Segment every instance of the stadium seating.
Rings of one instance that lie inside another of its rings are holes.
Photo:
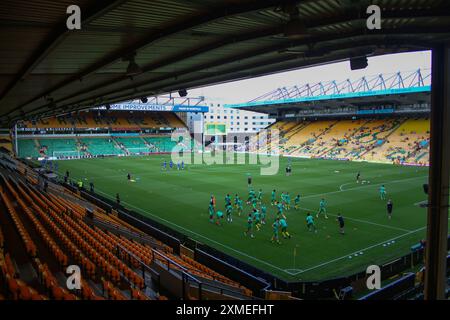
[[[100,137],[90,136],[84,136],[80,138],[23,138],[19,139],[19,157],[24,158],[57,157],[86,157],[104,155],[120,155],[140,153],[170,152],[177,143],[171,140],[170,136],[144,136],[104,136]]]
[[[185,126],[175,113],[169,112],[142,112],[120,111],[113,111],[105,113],[104,111],[91,111],[89,112],[83,112],[48,118],[35,121],[26,121],[21,124],[21,127],[29,129],[35,128],[46,129],[71,129],[75,128],[80,129],[107,128],[114,130],[135,130],[148,129],[171,128],[184,128]]]
[[[398,161],[406,163],[424,164],[427,163],[429,155],[429,135],[430,125],[428,119],[409,119],[404,122],[391,134],[383,145],[377,151],[377,156],[380,161]]]
[[[80,139],[81,143],[84,148],[86,154],[94,156],[103,155],[113,155],[124,154],[124,153],[119,146],[115,145],[110,137],[105,138],[84,137]]]
[[[0,294],[8,299],[38,300],[42,299],[73,300],[81,299],[92,300],[110,299],[115,300],[146,300],[154,298],[167,299],[157,294],[151,296],[147,293],[145,280],[141,275],[141,264],[150,265],[155,263],[169,268],[174,272],[186,272],[200,280],[225,290],[233,290],[241,295],[250,296],[252,292],[235,281],[231,280],[189,257],[173,253],[173,249],[155,239],[151,241],[152,245],[131,239],[96,225],[87,224],[84,200],[77,194],[65,189],[63,193],[41,191],[36,185],[37,180],[33,171],[20,163],[19,171],[24,173],[27,168],[27,174],[22,177],[0,168],[0,205],[5,207],[5,212],[0,214]],[[139,235],[148,239],[152,238],[113,215],[109,215],[102,209],[92,204],[96,221],[102,221],[113,228],[120,228],[130,234]],[[80,265],[83,278],[81,290],[70,291],[64,288],[65,278],[64,269],[71,264]],[[21,274],[15,267],[14,260],[26,255],[29,266],[35,270],[38,279],[22,279]],[[16,230],[23,252],[16,243],[11,251],[12,229]],[[8,233],[3,232],[7,227]]]
[[[8,152],[12,152],[13,150],[11,138],[9,134],[0,134],[0,149],[3,149],[7,151]]]
[[[284,149],[284,153],[289,155],[300,156],[306,156],[317,155],[318,150],[315,150],[314,142],[322,135],[328,131],[337,121],[318,121],[316,122],[306,123],[306,125],[301,123],[292,129],[285,135],[286,139]]]
[[[285,155],[305,157],[314,157],[336,159],[361,160],[376,162],[398,162],[425,165],[429,164],[429,119],[413,119],[392,118],[388,119],[368,119],[331,121],[327,120],[308,122],[289,122],[281,121],[274,124],[267,129],[280,129],[280,135],[278,140],[272,140],[273,145],[278,145],[276,150],[280,153]],[[254,151],[258,138],[261,152],[266,152],[269,147],[262,145],[266,142],[257,137],[251,143]]]

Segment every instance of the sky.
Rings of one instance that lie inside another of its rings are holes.
[[[188,92],[190,97],[204,96],[207,103],[222,104],[243,103],[251,100],[280,87],[287,87],[295,85],[301,86],[307,83],[316,83],[320,81],[325,81],[336,80],[339,82],[348,79],[355,80],[364,76],[368,76],[377,75],[381,73],[386,74],[394,73],[399,71],[404,72],[413,71],[419,69],[431,69],[431,51],[423,51],[421,52],[414,52],[371,57],[368,58],[368,67],[361,70],[350,70],[350,65],[349,61],[302,69],[265,76],[244,80],[237,81],[190,90]]]

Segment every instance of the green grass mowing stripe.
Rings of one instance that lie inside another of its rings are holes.
[[[293,276],[298,270],[317,265],[350,251],[397,236],[399,230],[381,226],[385,221],[385,202],[378,200],[377,183],[403,180],[387,189],[396,204],[396,218],[391,222],[394,228],[412,230],[424,224],[423,210],[410,204],[420,200],[422,194],[421,185],[411,179],[421,179],[428,172],[419,168],[396,167],[391,165],[314,160],[292,161],[293,175],[287,178],[282,170],[276,176],[259,176],[259,166],[244,165],[240,166],[219,165],[213,166],[190,165],[185,171],[161,172],[160,166],[165,157],[148,157],[95,159],[61,162],[60,169],[69,169],[74,176],[87,178],[96,184],[96,188],[108,194],[112,198],[119,191],[122,200],[141,210],[147,210],[162,222],[182,226],[203,237],[191,235],[199,240],[207,238],[213,240],[210,244],[245,261],[289,280],[298,278]],[[249,207],[245,205],[244,216],[233,215],[233,223],[217,228],[209,223],[206,210],[210,194],[214,194],[218,200],[218,209],[223,209],[223,198],[227,192],[233,197],[235,192],[245,199],[247,192],[246,173],[253,174],[255,190],[262,188],[264,192],[264,201],[268,206],[269,222],[275,215],[275,209],[267,203],[272,189],[276,187],[278,196],[283,191],[289,191],[293,196],[298,193],[305,195],[303,206],[309,208],[317,206],[316,199],[325,193],[331,192],[327,198],[331,212],[343,212],[348,221],[349,234],[342,238],[333,219],[318,222],[319,234],[308,234],[304,228],[304,215],[291,210],[287,212],[292,240],[284,240],[280,246],[270,243],[271,231],[270,223],[262,228],[254,239],[247,239],[242,234]],[[319,280],[329,276],[341,275],[362,268],[365,264],[393,258],[407,252],[410,245],[420,238],[414,234],[402,239],[397,246],[372,250],[361,258],[337,262],[302,274],[302,280]],[[365,180],[370,180],[372,184],[346,189],[342,192],[336,192],[342,184],[353,182],[357,171],[361,171]],[[127,170],[135,177],[141,177],[136,183],[126,183]],[[292,252],[295,246],[299,246],[300,254],[294,264]],[[280,158],[280,169],[286,161]],[[355,220],[374,222],[373,224],[360,222]],[[238,254],[236,250],[245,254]]]
[[[322,196],[339,193],[357,190],[369,187],[373,187],[395,183],[403,182],[416,179],[428,177],[429,176],[420,176],[416,177],[401,179],[390,181],[374,184],[370,184],[363,186],[356,187],[343,190],[339,190],[322,193],[317,194],[313,194],[307,195],[302,197],[302,199]]]

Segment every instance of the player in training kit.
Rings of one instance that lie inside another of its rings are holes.
[[[261,205],[262,200],[263,192],[262,194],[262,189],[259,189],[258,195],[257,198],[258,201]]]
[[[243,201],[240,199],[238,199],[238,215],[240,216],[243,211]]]
[[[232,221],[232,207],[231,203],[226,206],[226,210],[227,222],[231,223]]]
[[[285,218],[281,218],[279,221],[281,228],[281,233],[284,239],[289,238],[290,240],[291,236],[287,230],[288,225],[286,220]]]
[[[272,206],[275,205],[276,201],[276,190],[274,189],[271,194],[271,204]]]
[[[238,194],[235,194],[234,205],[236,209],[238,208],[238,204],[240,199],[239,198]]]
[[[261,226],[261,218],[260,213],[255,207],[253,210],[253,214],[255,226],[257,229],[257,231],[259,231]]]
[[[317,233],[317,229],[314,222],[313,216],[309,213],[308,213],[306,218],[306,222],[308,230],[308,231],[312,231],[313,228],[316,234]]]
[[[225,206],[231,205],[231,199],[229,194],[227,194],[225,198]]]
[[[255,196],[254,190],[252,189],[250,189],[249,192],[248,201],[247,199],[247,204],[250,204],[253,200],[253,199]]]
[[[263,203],[261,206],[261,223],[264,224],[265,224],[266,218],[267,208]]]
[[[221,221],[223,218],[223,212],[221,211],[217,211],[216,214],[217,219],[216,222],[217,225],[222,225]]]
[[[387,203],[387,208],[388,218],[391,219],[393,207],[393,204],[391,199],[389,199]]]
[[[279,216],[283,215],[283,204],[280,202],[278,202],[277,205],[277,211],[278,209],[277,215]]]
[[[294,207],[297,211],[299,208],[300,200],[300,196],[299,194],[295,197],[294,202]]]
[[[337,220],[339,224],[340,232],[342,235],[345,234],[344,229],[344,219],[340,213],[338,213],[338,216],[336,220]]]
[[[252,202],[252,208],[255,209],[257,208],[257,198],[255,197],[253,197]]]
[[[247,229],[244,233],[244,234],[246,237],[249,233],[252,239],[253,237],[254,239],[253,230],[253,220],[251,212],[248,216],[247,221]]]
[[[215,212],[214,205],[210,202],[208,210],[209,212],[209,219],[211,223],[214,223],[214,216]]]
[[[285,196],[286,206],[287,210],[290,210],[291,199],[288,191]]]
[[[210,203],[213,207],[214,209],[216,205],[216,200],[213,194],[212,196],[211,194]]]
[[[281,243],[279,240],[278,230],[280,225],[279,220],[281,219],[277,218],[272,225],[273,229],[273,235],[271,239],[272,242],[276,241],[278,244],[282,244]]]
[[[326,203],[325,199],[322,198],[319,204],[319,210],[316,216],[318,219],[319,215],[319,214],[323,213],[326,219],[328,219],[328,217],[326,213],[326,207],[327,203]]]
[[[379,189],[379,193],[380,193],[381,200],[385,200],[386,198],[386,190],[384,185],[381,185]]]

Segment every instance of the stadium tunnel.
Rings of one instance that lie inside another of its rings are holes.
[[[161,0],[149,2],[141,0],[126,0],[34,1],[1,1],[0,8],[1,34],[0,53],[0,124],[10,129],[18,120],[29,120],[147,96],[189,89],[234,80],[243,79],[321,64],[371,56],[432,49],[431,136],[427,243],[425,299],[440,299],[444,298],[447,247],[448,197],[450,154],[450,5],[449,1],[427,0],[408,1],[404,0],[355,1],[349,0],[247,0],[193,1]],[[381,9],[382,28],[370,30],[366,27],[367,7],[376,3]],[[68,16],[65,9],[73,3],[81,8],[81,29],[69,30],[66,24]]]

